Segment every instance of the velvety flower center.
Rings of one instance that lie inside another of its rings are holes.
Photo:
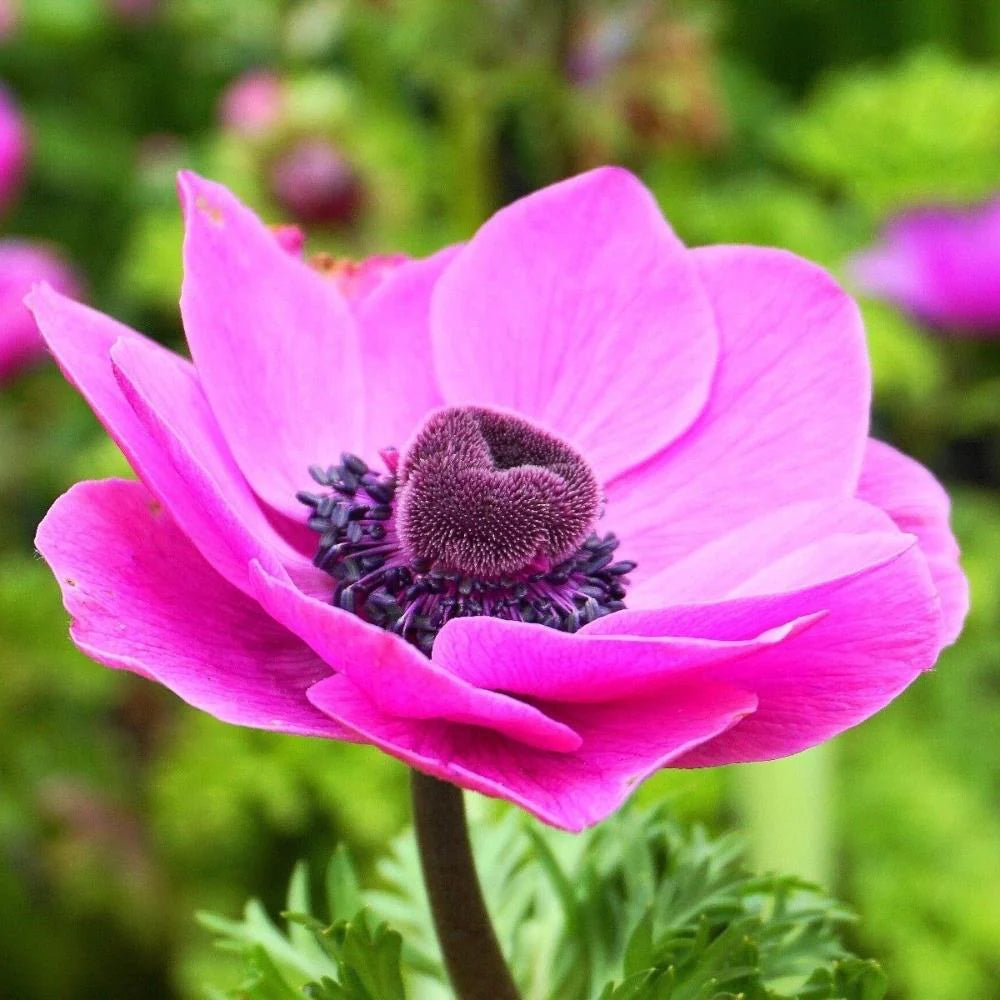
[[[309,470],[323,491],[298,494],[312,511],[307,524],[321,535],[314,563],[336,580],[333,604],[403,636],[429,654],[437,631],[452,617],[486,615],[540,624],[567,631],[622,608],[631,562],[614,560],[618,541],[613,534],[599,535],[592,530],[601,512],[601,491],[588,462],[564,441],[518,417],[480,407],[453,407],[436,412],[424,423],[401,456],[392,448],[381,452],[387,473],[378,475],[359,456],[343,454],[339,465]]]

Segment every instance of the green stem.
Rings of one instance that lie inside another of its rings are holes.
[[[829,887],[835,875],[835,848],[832,821],[835,760],[833,746],[826,744],[792,757],[741,767],[736,773],[738,802],[746,826],[751,864],[756,871],[782,871],[799,876]]]
[[[461,791],[454,786],[414,771],[410,776],[415,830],[424,878],[440,946],[457,1000],[519,1000],[519,993],[501,953],[483,898],[474,864]]]

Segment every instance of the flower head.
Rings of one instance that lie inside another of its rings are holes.
[[[348,225],[356,220],[364,200],[364,190],[360,176],[344,154],[328,139],[318,136],[309,136],[294,141],[290,147],[279,154],[270,167],[270,185],[272,193],[284,210],[301,222],[313,224]]]
[[[106,0],[106,7],[111,14],[125,23],[135,25],[143,25],[153,20],[158,13],[163,0]]]
[[[223,94],[219,109],[219,117],[226,127],[245,137],[256,138],[269,134],[279,123],[285,107],[285,89],[282,80],[274,73],[262,70],[246,72],[230,84]]]
[[[0,240],[0,383],[8,380],[20,372],[24,367],[45,354],[45,348],[34,319],[24,303],[24,298],[36,283],[43,282],[67,295],[79,295],[79,283],[67,264],[51,250],[43,245],[12,239]]]
[[[22,17],[20,0],[0,0],[0,41],[4,41],[16,32]]]
[[[901,214],[887,225],[882,244],[855,257],[852,263],[853,276],[864,291],[889,300],[924,323],[950,332],[972,334],[1000,334],[1000,205],[999,196],[981,206],[970,208],[920,208]]]
[[[577,829],[602,819],[654,770],[774,758],[812,746],[873,714],[928,668],[960,629],[968,600],[943,492],[928,472],[887,446],[868,440],[869,370],[856,306],[822,270],[786,252],[749,247],[683,248],[642,186],[624,170],[605,168],[556,184],[497,213],[467,243],[422,260],[381,262],[377,281],[352,285],[290,253],[223,188],[188,174],[180,180],[187,228],[181,307],[193,361],[178,357],[112,320],[43,289],[32,296],[33,308],[54,352],[128,456],[143,482],[83,482],[59,499],[40,527],[36,544],[59,578],[77,646],[101,662],[148,676],[222,720],[261,728],[370,743],[430,774],[518,803],[550,824]]]
[[[28,152],[28,133],[19,109],[8,91],[0,85],[0,209],[6,208],[20,190],[24,176]]]

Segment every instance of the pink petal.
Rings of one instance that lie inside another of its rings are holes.
[[[607,489],[607,525],[623,538],[622,554],[639,562],[633,580],[642,581],[703,544],[777,507],[802,501],[854,495],[867,433],[870,382],[862,324],[855,303],[819,268],[785,251],[746,247],[712,247],[691,252],[715,308],[721,341],[720,361],[708,406],[686,435],[651,461],[611,483]]]
[[[267,616],[256,603],[225,582],[202,558],[151,494],[140,483],[109,480],[79,483],[57,500],[39,527],[35,544],[58,578],[67,610],[73,618],[71,637],[85,654],[109,666],[130,671],[160,682],[189,703],[227,722],[269,730],[334,738],[353,738],[308,702],[303,692],[330,670],[307,646]]]
[[[310,486],[308,466],[336,462],[342,450],[356,450],[360,443],[364,397],[356,334],[349,308],[332,283],[283,250],[269,230],[223,187],[183,172],[179,181],[186,222],[184,253],[185,277],[180,305],[188,340],[207,397],[236,462],[257,494],[274,508],[300,521],[303,513],[294,493]]]
[[[432,320],[437,373],[447,402],[491,404],[517,411],[567,438],[585,455],[603,481],[634,466],[678,437],[695,419],[705,403],[718,353],[713,318],[689,255],[663,219],[652,196],[633,176],[618,168],[602,168],[552,186],[497,213],[479,231],[444,274],[435,293]]]
[[[227,450],[191,364],[135,336],[118,340],[111,349],[112,367],[122,391],[152,442],[172,465],[176,484],[164,501],[173,517],[212,566],[238,588],[248,592],[249,561],[256,558],[273,567],[284,565],[317,590],[328,589],[324,575],[282,538],[268,520]]]
[[[403,719],[382,714],[371,699],[346,677],[339,675],[309,692],[319,707],[363,738],[418,769],[458,785],[516,803],[550,825],[578,831],[605,818],[619,806],[642,780],[692,747],[729,728],[755,709],[755,698],[748,693],[723,685],[677,685],[658,695],[598,705],[561,706],[545,710],[583,736],[583,744],[576,753],[556,753],[531,748],[495,733],[441,721]]]
[[[349,677],[384,714],[415,719],[440,719],[493,730],[532,746],[564,753],[579,747],[579,737],[570,729],[547,718],[541,711],[510,697],[473,687],[436,666],[409,644],[386,631],[365,623],[359,618],[307,596],[258,568],[255,574],[256,594],[263,607],[276,619],[308,643],[323,660]],[[309,695],[315,704],[321,705],[324,681]]]
[[[677,682],[677,674],[746,656],[784,639],[812,623],[808,618],[755,634],[751,625],[749,638],[735,640],[710,638],[641,634],[569,634],[541,626],[485,617],[457,618],[447,623],[436,639],[433,654],[435,663],[472,685],[546,701],[593,703],[656,693]]]
[[[727,641],[745,641],[804,617],[826,613],[835,597],[844,587],[916,550],[915,538],[894,529],[890,531],[831,535],[789,551],[729,589],[725,595],[712,601],[643,609],[627,609],[588,624],[579,634],[589,636],[655,637],[674,636],[698,637]]]
[[[768,613],[785,620],[790,615],[804,615],[821,608],[828,612],[810,627],[751,657],[714,666],[699,673],[699,680],[733,684],[755,693],[760,701],[757,712],[727,733],[679,759],[677,766],[706,766],[787,756],[824,741],[876,713],[934,663],[940,648],[941,619],[938,600],[924,558],[915,544],[900,555],[837,583],[779,597],[748,597],[736,604],[757,603],[760,623],[767,624]]]
[[[662,608],[670,605],[719,601],[774,562],[808,545],[838,534],[895,533],[895,525],[882,510],[854,498],[802,502],[778,508],[709,542],[654,576],[649,577],[629,590],[627,601],[629,609]],[[820,562],[816,569],[826,569]]]
[[[430,335],[430,301],[436,282],[459,248],[449,247],[427,259],[397,264],[385,273],[373,291],[358,300],[355,305],[366,394],[365,403],[364,456],[372,457],[388,446],[402,448],[413,435],[428,412],[444,403],[434,372]]]
[[[255,557],[271,564],[276,558],[294,566],[296,559],[262,516],[243,479],[234,466],[202,401],[193,369],[187,361],[102,314],[70,300],[44,286],[34,290],[27,301],[51,350],[69,381],[75,384],[148,488],[162,502],[203,555],[233,584],[246,590],[248,561]],[[137,409],[133,409],[117,379],[111,361],[111,349],[117,343],[120,357],[135,357],[140,373],[147,371],[148,394],[130,388]],[[147,404],[145,395],[175,403],[174,393],[186,403],[167,426]]]
[[[146,340],[139,333],[96,311],[65,297],[46,285],[40,285],[28,295],[25,302],[32,312],[43,336],[67,380],[76,387],[140,476],[149,484],[174,479],[168,459],[150,443],[148,435],[120,390],[113,373],[109,352],[117,340],[132,338]],[[147,341],[152,351],[168,352],[151,341]]]
[[[959,562],[959,548],[949,525],[950,501],[944,490],[931,473],[918,463],[879,441],[869,440],[858,489],[859,497],[885,510],[902,531],[915,535],[926,558],[941,600],[942,610],[942,644],[949,645],[958,637],[969,608],[969,584]]]

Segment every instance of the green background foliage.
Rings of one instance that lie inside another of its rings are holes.
[[[309,249],[356,257],[378,252],[422,253],[469,234],[491,211],[520,194],[597,162],[622,162],[642,175],[688,243],[751,242],[789,247],[847,279],[846,262],[894,211],[916,199],[961,204],[1000,190],[1000,15],[987,0],[903,0],[899,3],[701,0],[672,3],[516,0],[163,0],[147,21],[130,23],[113,15],[111,0],[26,0],[18,29],[0,43],[0,75],[25,110],[33,142],[27,186],[2,222],[4,231],[60,245],[85,278],[91,303],[177,347],[180,231],[173,172],[186,165],[228,183],[273,223],[284,217],[267,184],[270,165],[298,137],[318,134],[344,152],[365,190],[364,208],[347,225],[311,229]],[[392,908],[393,870],[374,861],[407,820],[406,773],[373,750],[233,729],[196,713],[146,682],[91,665],[70,646],[55,584],[32,552],[32,529],[56,495],[76,479],[128,473],[89,412],[53,369],[43,365],[0,391],[0,924],[5,926],[0,995],[25,999],[153,996],[189,1000],[239,984],[243,966],[191,918],[195,909],[235,915],[252,895],[272,914],[281,909],[294,859],[306,858],[315,881],[336,843],[348,843],[373,901],[369,924],[346,923],[336,944],[391,954],[395,938],[379,936],[379,920],[390,919],[414,948],[423,940],[411,912]],[[862,301],[876,380],[876,431],[931,466],[949,485],[975,603],[965,636],[940,664],[884,713],[817,754],[773,765],[657,776],[638,795],[645,804],[667,800],[680,819],[748,833],[753,863],[819,879],[863,916],[844,931],[852,950],[877,956],[889,974],[889,1000],[966,1000],[993,995],[1000,976],[1000,664],[1000,346],[938,337],[883,303]],[[246,140],[219,125],[217,108],[225,86],[245,70],[265,67],[287,81],[287,108],[266,141]],[[629,48],[583,83],[565,72],[593,28],[629,29],[639,11],[650,19]],[[638,965],[600,975],[641,974],[651,945],[638,936],[630,953]],[[648,996],[620,985],[607,1000]]]

